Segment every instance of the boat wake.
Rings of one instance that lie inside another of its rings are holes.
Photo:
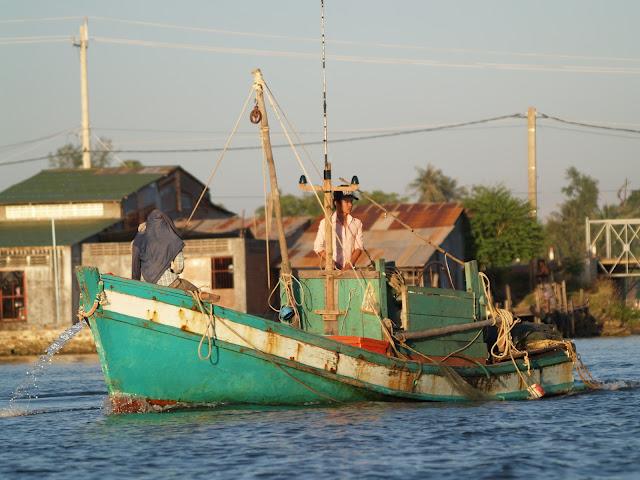
[[[622,390],[628,390],[633,389],[640,388],[640,381],[636,380],[611,380],[603,382],[600,386],[601,390],[615,391]]]
[[[66,412],[72,412],[96,410],[101,410],[102,406],[88,406],[82,407],[60,408],[36,409],[30,409],[13,406],[4,409],[0,409],[0,418],[6,418],[21,417],[45,414],[52,414]]]

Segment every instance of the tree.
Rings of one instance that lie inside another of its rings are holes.
[[[300,196],[290,194],[280,195],[281,210],[283,216],[320,216],[323,212],[315,195],[311,193],[307,193]],[[375,190],[372,192],[367,192],[367,195],[380,204],[389,203],[398,203],[406,201],[406,197],[402,197],[396,193],[384,192],[380,190]],[[259,217],[264,217],[264,205],[255,210],[255,215]],[[358,204],[364,205],[372,203],[360,194]],[[319,192],[320,201],[323,201],[323,193]]]
[[[401,196],[397,193],[393,192],[386,192],[379,190],[374,190],[370,192],[366,192],[368,197],[372,198],[376,202],[380,204],[402,203],[408,201],[407,197]],[[366,205],[371,203],[363,194],[358,194],[359,198],[358,205]]]
[[[122,166],[126,168],[138,168],[143,167],[143,165],[140,161],[131,159],[128,159],[123,161]]]
[[[316,198],[316,196],[312,194],[304,194],[300,196],[289,194],[282,195],[281,193],[280,198],[281,211],[283,216],[317,216],[322,213],[322,209]],[[255,215],[259,217],[264,217],[264,205],[255,210]],[[322,200],[322,194],[319,194],[321,202]]]
[[[539,255],[542,250],[543,242],[543,229],[536,219],[530,216],[530,207],[528,202],[514,197],[506,187],[500,185],[494,187],[474,186],[470,195],[464,199],[464,206],[468,210],[473,244],[476,258],[483,267],[506,267],[519,260],[523,261],[531,259]]]
[[[445,202],[458,201],[467,194],[466,188],[458,186],[456,180],[443,174],[441,170],[436,168],[428,163],[426,170],[420,167],[416,167],[417,175],[416,179],[408,187],[418,195],[418,202],[424,203],[435,202]]]
[[[82,146],[69,143],[57,149],[55,153],[48,155],[49,166],[53,168],[78,168],[82,167]],[[112,140],[100,138],[100,142],[104,149],[97,152],[92,152],[91,159],[92,167],[101,168],[111,166],[112,162],[112,155],[110,151],[112,147]]]
[[[552,213],[546,225],[547,240],[555,247],[566,270],[571,274],[578,275],[582,269],[582,259],[585,254],[585,217],[595,218],[601,213],[598,208],[599,191],[596,180],[589,176],[581,173],[574,167],[570,167],[565,174],[569,184],[561,189],[566,197],[559,210]]]
[[[628,195],[628,179],[625,179],[624,183],[618,191],[619,204],[605,204],[599,212],[599,218],[605,219],[610,218],[635,218],[640,217],[640,190],[633,190]]]

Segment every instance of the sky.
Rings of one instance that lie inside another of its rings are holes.
[[[637,30],[640,2],[585,0],[394,1],[326,0],[327,86],[329,154],[336,178],[358,175],[363,189],[408,193],[417,168],[430,163],[465,186],[505,184],[518,198],[527,198],[527,119],[516,118],[461,128],[337,143],[331,141],[526,113],[528,107],[559,118],[640,130],[640,35]],[[223,1],[115,0],[92,1],[0,0],[0,191],[48,167],[46,161],[21,161],[44,156],[68,142],[79,143],[78,130],[81,123],[79,53],[72,43],[84,16],[88,18],[90,40],[88,53],[90,120],[94,136],[111,139],[115,150],[180,150],[224,147],[251,89],[253,69],[260,68],[282,111],[303,141],[322,141],[322,85],[319,0]],[[640,134],[589,129],[538,118],[537,127],[538,200],[541,219],[547,217],[563,199],[566,170],[572,166],[598,180],[602,202],[613,202],[626,178],[631,189],[639,189],[638,170]],[[264,202],[261,150],[227,151],[211,183],[212,200],[235,212],[249,215]],[[180,165],[205,183],[219,158],[220,152],[118,153],[116,162],[133,158],[149,165]],[[298,193],[297,180],[302,171],[291,148],[278,148],[274,152],[282,192]],[[230,147],[260,146],[259,131],[244,112]],[[314,169],[322,164],[322,146],[313,144],[298,152],[313,181],[318,179]],[[274,145],[288,142],[274,112],[268,112]]]

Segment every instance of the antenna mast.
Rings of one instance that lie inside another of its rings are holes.
[[[321,32],[322,54],[322,69],[323,91],[323,140],[324,162],[324,170],[331,170],[328,161],[328,149],[327,126],[327,104],[326,95],[327,91],[326,82],[326,67],[325,44],[325,23],[324,4],[324,0],[321,0]]]

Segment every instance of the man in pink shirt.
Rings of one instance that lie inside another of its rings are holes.
[[[336,268],[340,269],[350,268],[355,265],[363,250],[363,241],[362,222],[350,215],[353,207],[353,201],[358,199],[353,192],[334,191],[333,198],[335,207],[335,211],[331,217],[333,234],[333,257]],[[325,264],[325,219],[322,219],[320,223],[314,244],[314,251],[321,257],[323,267]]]

